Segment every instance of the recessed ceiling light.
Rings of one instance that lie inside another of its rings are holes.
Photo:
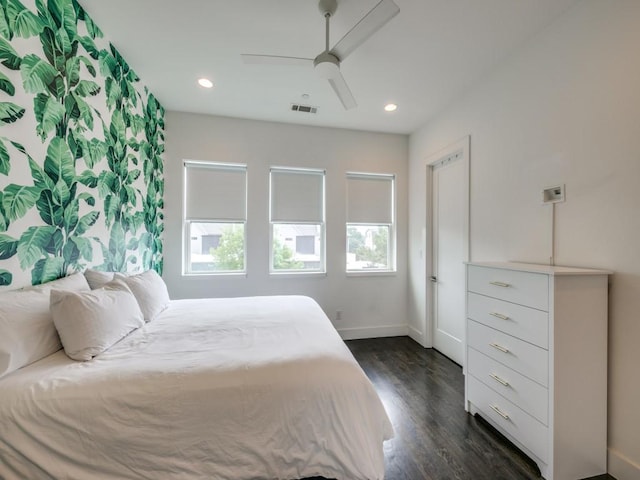
[[[384,110],[388,112],[392,112],[396,110],[397,109],[397,105],[392,103],[388,103],[390,104],[385,105]]]
[[[206,88],[212,88],[213,86],[213,84],[209,79],[205,78],[201,78],[198,80],[198,84],[203,87]]]

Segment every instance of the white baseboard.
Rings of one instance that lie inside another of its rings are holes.
[[[371,338],[375,338],[399,336],[408,336],[408,325],[393,325],[391,326],[359,327],[353,328],[337,329],[343,340],[350,340]]]
[[[636,463],[619,452],[612,448],[608,448],[608,473],[618,480],[640,480],[640,464]]]
[[[413,326],[409,325],[408,328],[408,334],[411,338],[422,346],[425,347],[424,341],[424,337],[422,331],[419,330]]]

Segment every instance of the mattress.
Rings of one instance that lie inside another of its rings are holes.
[[[154,321],[137,330],[89,362],[74,362],[61,351],[0,379],[0,479],[46,479],[294,479],[315,476],[342,479],[382,479],[384,475],[383,441],[393,436],[391,424],[376,391],[317,303],[302,295],[240,298],[176,300]]]

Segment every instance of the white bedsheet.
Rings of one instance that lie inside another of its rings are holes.
[[[278,296],[229,299],[176,300],[156,321],[148,323],[90,362],[72,362],[62,351],[0,379],[0,479],[46,479],[292,479],[318,475],[343,479],[383,479],[384,471],[382,442],[393,435],[391,424],[374,389],[318,305],[308,297]]]

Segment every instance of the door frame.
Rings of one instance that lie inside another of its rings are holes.
[[[433,193],[432,189],[433,183],[433,168],[440,162],[457,153],[461,153],[461,158],[456,160],[463,162],[464,174],[464,181],[462,193],[465,197],[463,202],[464,216],[463,261],[467,262],[470,258],[470,240],[469,236],[470,214],[470,136],[468,135],[431,155],[426,158],[426,206],[425,265],[426,313],[425,346],[433,349],[435,336],[434,303],[433,289],[429,279],[433,274],[433,266],[434,262],[433,253]],[[464,372],[467,366],[463,365]],[[461,286],[466,289],[466,285]]]

